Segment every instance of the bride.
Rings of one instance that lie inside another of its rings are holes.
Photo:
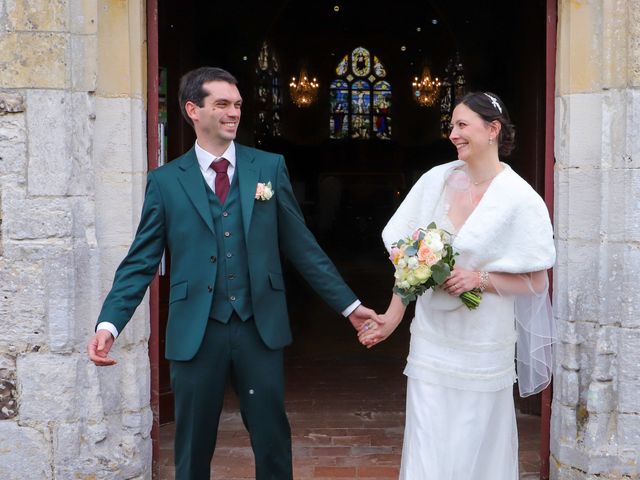
[[[517,430],[512,388],[517,376],[521,396],[527,396],[543,390],[550,383],[552,364],[551,353],[554,331],[548,293],[547,271],[555,261],[553,233],[546,206],[538,194],[499,157],[509,155],[514,146],[514,130],[505,106],[494,93],[468,93],[453,110],[450,139],[457,149],[459,160],[435,167],[424,174],[411,190],[383,231],[383,241],[390,252],[392,243],[433,222],[451,233],[453,249],[458,253],[454,270],[443,286],[418,297],[411,327],[410,351],[404,373],[407,377],[406,421],[400,478],[406,480],[518,480]],[[393,295],[382,326],[369,321],[359,332],[360,341],[369,348],[387,338],[400,323],[406,308],[398,296]],[[468,310],[457,296],[472,289],[482,290],[482,302],[476,310]]]

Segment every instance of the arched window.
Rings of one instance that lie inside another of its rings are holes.
[[[265,40],[261,47],[255,71],[257,76],[256,89],[257,108],[256,109],[256,128],[255,132],[258,139],[258,143],[262,143],[262,139],[266,137],[279,137],[282,135],[280,125],[282,100],[282,96],[279,78],[279,64],[275,55],[271,50],[269,45]]]
[[[391,117],[392,91],[391,84],[385,80],[386,70],[376,55],[372,56],[368,50],[363,47],[357,47],[348,55],[344,55],[336,68],[337,79],[330,83],[330,106],[331,110],[330,125],[330,138],[337,139],[349,138],[360,139],[378,138],[388,141],[391,137]]]

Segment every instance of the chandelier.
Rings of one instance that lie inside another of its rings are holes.
[[[304,69],[302,69],[298,81],[296,77],[292,77],[289,87],[291,97],[296,106],[301,107],[301,108],[310,106],[316,99],[318,91],[318,85],[316,78],[309,80]]]
[[[414,98],[420,106],[429,107],[435,104],[439,97],[441,87],[441,83],[438,78],[432,79],[429,68],[425,66],[421,78],[416,77],[412,83]]]

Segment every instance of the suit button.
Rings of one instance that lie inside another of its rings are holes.
[[[212,293],[213,291],[213,287],[210,285],[208,285],[207,288],[209,293]]]
[[[217,261],[217,257],[215,256],[211,256],[210,259],[211,262],[214,263]]]
[[[225,212],[222,213],[223,217],[228,217],[229,215],[229,213],[225,211]]]
[[[226,255],[227,258],[231,258],[232,257],[232,253],[230,252],[229,251]]]
[[[236,299],[236,297],[234,296],[230,296],[230,300],[233,301],[237,300]]]
[[[230,237],[231,233],[230,235],[230,232],[224,232],[224,236],[226,237]]]
[[[228,277],[228,279],[232,280],[235,279],[236,275],[235,277],[235,274],[229,274]]]

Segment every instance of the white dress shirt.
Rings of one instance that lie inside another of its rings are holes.
[[[199,167],[207,185],[215,192],[215,181],[216,173],[211,167],[212,162],[216,162],[223,158],[230,162],[227,171],[230,185],[232,182],[236,164],[236,151],[234,142],[231,142],[229,146],[221,156],[217,157],[209,152],[200,147],[196,139],[194,148]],[[119,333],[115,326],[109,322],[100,322],[95,330],[108,330],[116,339]],[[347,317],[362,303],[358,299],[341,312],[343,316]]]

